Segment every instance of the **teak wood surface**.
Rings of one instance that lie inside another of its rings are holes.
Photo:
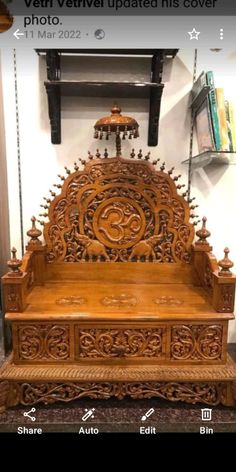
[[[194,244],[194,205],[178,193],[182,186],[177,184],[179,176],[172,177],[173,169],[166,173],[164,163],[157,172],[153,163],[139,151],[137,161],[133,151],[131,159],[101,157],[98,151],[95,159],[91,154],[82,171],[75,162],[75,172],[66,169],[67,177],[60,176],[59,193],[51,191],[51,197],[45,199],[44,245],[39,238],[41,233],[32,218],[32,227],[27,233],[30,238],[23,260],[19,262],[13,250],[13,258],[8,263],[10,271],[2,278],[6,317],[12,323],[13,339],[13,353],[0,370],[0,409],[19,404],[30,405],[40,402],[67,401],[85,396],[92,398],[124,397],[141,398],[155,396],[173,401],[201,402],[210,405],[234,405],[236,397],[236,366],[227,354],[227,341],[228,323],[234,316],[235,277],[230,270],[232,266],[226,247],[224,258],[218,263],[207,240],[210,236],[205,219]]]

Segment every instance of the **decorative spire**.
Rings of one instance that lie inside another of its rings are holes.
[[[204,216],[202,219],[202,225],[201,229],[196,232],[196,235],[200,238],[196,242],[197,245],[209,245],[207,239],[211,234],[206,228],[206,224],[207,218]]]
[[[230,251],[227,247],[224,250],[224,258],[218,262],[218,264],[221,268],[221,269],[218,274],[220,276],[231,277],[232,275],[232,271],[231,273],[230,268],[232,268],[234,264],[233,263],[229,258],[228,255]]]
[[[10,271],[8,274],[8,275],[16,277],[18,277],[22,275],[22,271],[18,268],[22,265],[22,261],[18,259],[17,259],[16,255],[17,251],[15,247],[13,247],[11,251],[12,254],[12,258],[7,262],[8,268],[9,266]]]
[[[42,243],[38,238],[42,235],[42,231],[36,228],[36,218],[33,216],[31,219],[32,225],[31,229],[27,231],[27,235],[31,238],[29,242],[29,244],[36,245],[42,245]]]

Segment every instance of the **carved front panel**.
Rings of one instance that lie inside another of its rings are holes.
[[[224,356],[223,337],[223,325],[178,325],[171,328],[171,359],[177,361],[193,360],[214,361],[222,361]]]
[[[158,327],[160,328],[146,329],[99,329],[95,328],[91,329],[79,329],[78,337],[79,349],[79,358],[112,358],[116,357],[133,358],[156,358],[160,359],[165,357],[165,327]]]
[[[70,330],[69,325],[40,323],[31,324],[27,323],[21,323],[14,326],[15,334],[15,351],[17,351],[17,355],[15,360],[28,361],[64,361],[70,359]]]
[[[98,261],[113,262],[165,262],[190,261],[190,249],[194,234],[193,227],[189,222],[190,209],[184,198],[179,196],[175,185],[171,177],[163,172],[157,172],[148,162],[131,162],[125,159],[115,158],[111,159],[98,159],[86,164],[84,171],[76,171],[65,180],[62,191],[49,205],[49,221],[45,226],[44,234],[48,249],[47,258],[49,263],[58,260],[68,262]]]

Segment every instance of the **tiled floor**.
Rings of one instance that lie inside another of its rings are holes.
[[[159,432],[199,432],[199,428],[203,426],[214,428],[214,432],[236,432],[236,408],[216,407],[212,408],[212,422],[203,422],[201,418],[202,413],[201,410],[205,406],[199,405],[175,404],[157,399],[134,400],[128,399],[120,401],[115,399],[98,401],[92,400],[82,399],[77,401],[66,404],[58,404],[50,406],[37,405],[35,415],[37,421],[33,422],[28,418],[24,416],[24,412],[30,410],[30,408],[18,407],[10,409],[0,415],[0,432],[16,432],[18,426],[37,427],[41,426],[44,432],[77,432],[82,427],[92,426],[98,428],[100,432],[139,432],[140,426],[155,426]],[[88,422],[83,422],[82,418],[85,413],[85,409],[91,409],[95,408],[94,413],[94,418],[90,418]],[[142,416],[151,408],[155,409],[153,413],[145,423],[141,421]],[[232,345],[230,351],[236,357],[236,346]]]

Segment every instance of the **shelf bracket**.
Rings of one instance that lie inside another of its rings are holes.
[[[159,123],[161,100],[162,95],[164,84],[161,91],[157,89],[153,88],[150,89],[149,106],[149,115],[148,136],[148,146],[157,146],[158,142],[158,135]],[[161,84],[163,68],[164,56],[164,50],[154,54],[152,58],[151,67],[151,83],[157,83]]]
[[[51,128],[51,140],[52,144],[61,144],[61,92],[60,87],[52,87],[49,85],[50,86],[46,86],[46,89],[48,97],[48,110]]]
[[[48,97],[48,112],[50,121],[51,129],[51,142],[54,144],[61,144],[61,94],[60,87],[52,87],[48,86],[46,89]],[[58,51],[53,49],[49,49],[46,53],[47,79],[51,81],[59,81],[61,77],[61,72],[60,55]]]

